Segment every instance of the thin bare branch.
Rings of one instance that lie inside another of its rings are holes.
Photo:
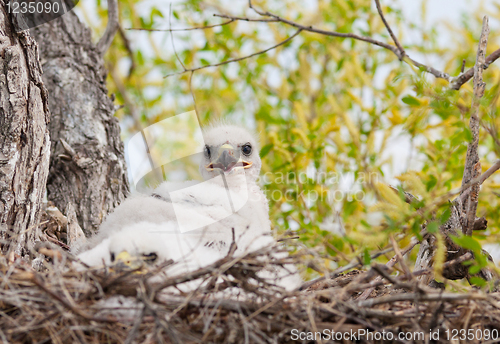
[[[144,31],[153,32],[178,32],[187,31],[200,30],[204,30],[217,27],[221,27],[232,23],[236,20],[235,19],[231,19],[227,21],[222,23],[204,26],[187,28],[182,28],[172,29],[170,24],[170,29],[160,29],[138,28],[126,28],[126,30]]]
[[[464,73],[454,78],[452,78],[450,88],[455,90],[459,90],[461,86],[471,79],[474,75],[474,68],[471,68]],[[484,64],[484,68],[482,69],[487,69],[492,62],[496,61],[499,57],[500,59],[500,49],[498,49],[495,51],[487,57],[486,58]]]
[[[122,81],[119,75],[111,64],[107,64],[107,68],[114,83],[123,99],[124,103],[130,114],[133,120],[135,129],[138,130],[142,130],[142,126],[139,112],[137,108],[129,96],[125,86]]]
[[[497,160],[491,167],[480,176],[479,183],[481,184],[495,172],[500,169],[500,160]]]
[[[471,185],[477,183],[480,185],[487,179],[495,172],[500,169],[500,160],[497,160],[491,167],[480,176],[474,179],[466,185],[465,184],[465,188],[462,188],[463,191],[460,196],[459,195],[461,201],[464,202],[469,194],[471,190],[469,187]]]
[[[131,61],[131,65],[130,65],[128,73],[128,78],[132,75],[136,68],[136,62],[134,56],[134,54],[131,47],[130,41],[127,36],[125,32],[121,26],[119,26],[118,31],[119,34],[122,39],[125,48],[128,54]]]
[[[216,67],[227,64],[244,60],[258,55],[263,54],[274,49],[287,43],[297,36],[302,30],[298,29],[294,34],[283,41],[271,47],[261,51],[245,56],[238,58],[227,60],[216,64],[212,64],[198,67],[190,69],[186,69],[180,72],[169,74],[164,77],[165,78],[171,77],[171,76],[183,74],[187,72],[191,72],[212,67]]]
[[[201,123],[200,117],[196,101],[196,99],[192,86],[192,81],[194,73],[192,70],[189,76],[189,88],[191,96],[192,96],[193,102],[194,107],[196,115],[198,119],[199,123]]]
[[[323,281],[330,277],[332,279],[337,277],[341,274],[345,272],[355,268],[363,265],[361,260],[358,256],[350,263],[344,266],[340,267],[329,273],[329,276],[322,276],[313,280],[305,282],[296,290],[304,290],[310,287],[315,284]],[[371,255],[370,258],[372,260],[378,258],[378,257],[387,253],[393,251],[393,246],[386,249]]]
[[[233,20],[253,22],[279,22],[313,33],[317,33],[322,35],[331,36],[342,38],[349,38],[362,41],[382,47],[391,51],[401,60],[409,64],[421,69],[437,78],[443,79],[449,82],[451,89],[458,90],[465,83],[473,77],[474,73],[474,69],[472,68],[456,77],[450,75],[431,66],[426,65],[415,60],[409,57],[400,43],[397,39],[385,18],[379,4],[379,0],[376,0],[376,5],[382,20],[396,46],[381,42],[371,38],[350,33],[342,33],[333,31],[318,29],[311,26],[306,26],[278,16],[267,11],[257,10],[249,0],[249,7],[254,10],[257,14],[268,18],[253,18],[241,17],[224,14],[214,14],[214,16]],[[486,58],[484,65],[485,69],[500,57],[500,48]]]
[[[400,60],[402,60],[406,54],[405,50],[404,49],[394,34],[388,23],[385,18],[379,0],[375,0],[377,10],[383,22],[393,41],[399,50],[400,54]]]
[[[41,289],[51,297],[59,302],[63,306],[75,314],[85,319],[90,320],[105,322],[115,322],[115,320],[101,317],[95,317],[72,305],[69,302],[59,295],[50,290],[43,282],[40,277],[34,275],[32,281]]]
[[[397,250],[395,255],[386,263],[386,267],[390,268],[394,267],[397,262],[405,255],[413,249],[420,241],[414,236],[411,240],[410,244],[401,251]],[[375,286],[367,289],[356,299],[359,301],[367,299],[372,292],[375,288]],[[371,284],[375,285],[382,280],[382,276],[378,276]],[[397,248],[397,244],[393,241],[393,248],[395,249]]]
[[[476,63],[474,67],[474,95],[471,108],[471,116],[469,124],[473,138],[468,147],[462,182],[462,187],[473,179],[479,177],[481,168],[478,152],[479,134],[479,102],[484,93],[485,87],[483,80],[483,73],[488,36],[489,32],[488,19],[486,15],[483,19],[483,24],[477,54]],[[467,201],[463,203],[463,207],[462,211],[466,216],[463,230],[464,234],[471,235],[476,214],[478,199],[478,195],[480,183],[476,182],[470,188],[470,192]]]
[[[430,66],[428,66],[417,61],[411,58],[407,55],[404,59],[404,61],[421,69],[437,78],[443,79],[449,82],[452,80],[452,77],[447,73],[438,70]]]
[[[450,301],[454,300],[458,301],[473,300],[487,300],[488,296],[485,294],[476,293],[472,294],[441,293],[428,294],[412,293],[404,293],[395,295],[385,296],[373,299],[361,301],[356,304],[360,307],[371,307],[379,304],[390,303],[401,301],[413,301],[417,300],[422,301]]]
[[[327,36],[337,37],[344,38],[350,38],[366,42],[382,47],[391,51],[399,57],[399,51],[397,47],[365,36],[362,36],[351,33],[342,33],[338,32],[314,28],[313,26],[306,26],[292,21],[278,16],[269,12],[256,12],[264,16],[269,16],[273,18],[272,22],[281,22],[307,32],[315,33]],[[215,14],[214,16],[231,19],[237,20],[241,20],[257,22],[268,22],[271,20],[265,19],[255,19],[236,17],[224,14]]]
[[[171,29],[172,19],[172,5],[170,2],[169,11],[169,21],[170,33],[171,41],[174,53],[176,57],[176,58],[181,65],[184,71],[186,71],[186,67],[185,66],[181,60],[176,50],[174,40],[173,33]]]
[[[108,0],[108,21],[106,29],[103,35],[97,44],[97,48],[101,55],[104,55],[109,48],[112,42],[119,25],[118,10],[118,0]]]

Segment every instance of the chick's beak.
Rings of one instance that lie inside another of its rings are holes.
[[[130,255],[127,251],[122,251],[116,256],[117,268],[123,270],[137,270],[141,268],[142,268],[143,264],[142,260],[139,259]]]
[[[235,148],[230,144],[226,143],[219,148],[218,154],[214,160],[209,163],[206,167],[207,170],[211,171],[215,169],[220,169],[226,173],[232,170],[237,167],[249,168],[253,163],[240,158]]]

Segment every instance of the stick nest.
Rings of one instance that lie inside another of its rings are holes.
[[[344,274],[333,274],[302,289],[288,292],[277,286],[258,279],[255,273],[269,264],[282,266],[300,258],[275,259],[272,253],[277,248],[268,248],[240,257],[229,256],[209,266],[193,272],[159,279],[153,278],[163,266],[136,271],[114,271],[109,268],[76,271],[71,262],[71,256],[65,252],[54,255],[54,260],[42,262],[43,271],[36,271],[28,264],[20,260],[0,262],[1,285],[0,292],[0,340],[6,343],[144,343],[292,343],[301,342],[292,337],[292,329],[302,332],[321,332],[325,330],[339,332],[355,332],[361,329],[397,334],[401,332],[423,332],[427,337],[430,331],[441,331],[439,343],[449,342],[444,334],[445,330],[462,329],[500,330],[500,294],[471,289],[460,293],[446,292],[420,285],[414,276],[392,275],[383,265],[374,265],[366,271],[352,270]],[[182,284],[202,279],[206,282],[193,292],[183,293],[176,289]],[[376,287],[366,300],[358,300],[363,291]],[[370,343],[374,341],[359,337],[358,343]]]

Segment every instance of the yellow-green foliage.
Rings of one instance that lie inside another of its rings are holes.
[[[392,52],[364,42],[303,32],[288,44],[261,55],[235,63],[164,78],[184,69],[174,53],[169,32],[124,31],[130,42],[131,52],[127,51],[123,38],[118,35],[106,57],[108,67],[115,72],[108,80],[110,92],[116,94],[118,104],[126,105],[116,113],[123,123],[124,137],[138,130],[130,116],[132,110],[119,89],[123,87],[140,117],[140,125],[147,126],[164,118],[194,109],[193,96],[202,124],[219,119],[227,119],[254,127],[260,134],[263,161],[262,182],[270,200],[272,224],[281,232],[290,228],[298,230],[303,242],[343,264],[357,255],[387,246],[389,235],[398,233],[417,234],[426,219],[440,225],[449,215],[447,199],[438,198],[461,184],[467,143],[471,136],[468,127],[472,90],[471,81],[457,91],[449,90],[447,83],[398,60]],[[464,58],[467,70],[474,64],[483,11],[464,14],[462,23],[450,23],[444,32],[419,27],[417,18],[404,17],[397,2],[382,1],[387,19],[410,55],[418,60],[423,56],[433,57],[449,75],[458,75]],[[280,23],[233,22],[227,25],[203,30],[173,32],[178,58],[187,69],[244,56],[269,47],[291,36],[297,30]],[[319,1],[314,6],[305,1],[255,1],[254,5],[303,24],[344,33],[352,32],[392,43],[372,1]],[[229,12],[234,15],[260,17],[247,8],[247,2],[215,0],[208,2],[193,0],[173,4],[171,17],[168,5],[160,1],[122,0],[120,4],[120,17],[122,29],[133,27],[168,29],[170,20],[173,28],[199,27],[227,21],[212,14]],[[483,172],[499,157],[498,118],[500,74],[497,61],[485,71],[486,93],[481,103],[481,114],[484,126],[492,129],[493,137],[481,128],[480,150]],[[412,170],[398,177],[402,188],[418,197],[426,207],[419,214],[386,184],[398,185],[385,174],[393,168],[406,169],[408,156],[391,158],[387,153],[402,135],[409,138],[414,148]],[[499,240],[498,191],[500,184],[492,179],[482,186],[477,216],[487,216],[489,232],[488,237],[476,237],[482,242]],[[105,27],[105,11],[101,2],[97,0],[98,17],[89,7],[79,7],[87,15],[97,38]],[[499,48],[498,32],[491,31],[487,54]],[[422,42],[411,45],[404,33],[411,29],[422,36]],[[493,27],[499,27],[500,6],[488,12]],[[447,46],[439,45],[437,39],[440,34],[447,34],[452,39]],[[441,244],[438,259],[444,259]]]

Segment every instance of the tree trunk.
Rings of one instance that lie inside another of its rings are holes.
[[[40,208],[43,199],[49,166],[50,141],[48,128],[49,118],[48,95],[41,76],[42,72],[38,57],[38,46],[28,31],[16,32],[18,25],[17,18],[7,13],[5,3],[0,0],[0,234],[2,241],[2,250],[11,260],[16,255],[28,260],[36,241],[40,236],[39,222],[41,213]]]
[[[59,209],[64,210],[69,203],[74,205],[79,223],[87,236],[96,231],[105,216],[124,199],[129,190],[127,178],[123,144],[120,138],[120,129],[117,119],[113,117],[115,110],[113,102],[108,96],[105,82],[106,76],[102,56],[91,40],[91,34],[72,11],[59,18],[31,30],[40,46],[40,52],[44,73],[43,79],[49,91],[50,97],[49,102],[52,115],[49,129],[52,143],[49,175],[47,183],[48,197]]]

